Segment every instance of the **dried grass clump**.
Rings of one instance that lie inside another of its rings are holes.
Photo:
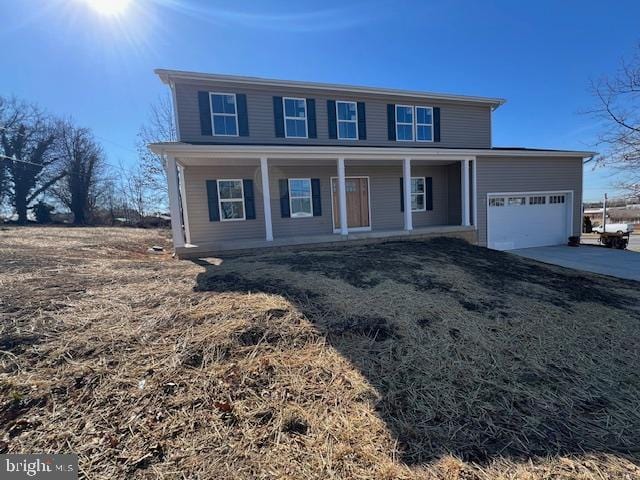
[[[637,284],[566,271],[452,241],[410,242],[228,257],[220,261],[178,262],[165,255],[147,255],[146,247],[160,243],[169,247],[165,233],[150,230],[70,228],[13,228],[0,230],[0,452],[77,452],[82,472],[88,478],[436,478],[440,479],[503,478],[630,478],[639,476],[637,446],[640,442],[639,391],[640,292]]]

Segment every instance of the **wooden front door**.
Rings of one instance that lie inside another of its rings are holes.
[[[347,177],[345,180],[347,207],[347,222],[348,228],[365,228],[370,226],[369,211],[369,185],[368,178],[364,177]],[[333,209],[334,229],[340,229],[340,223],[338,185],[338,178],[332,178]]]

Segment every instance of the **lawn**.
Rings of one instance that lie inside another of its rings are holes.
[[[2,228],[0,234],[0,452],[78,452],[82,472],[88,478],[354,478],[358,479],[635,478],[640,474],[640,284],[561,269],[447,239],[265,253],[183,261],[145,251],[153,243],[169,247],[166,232],[128,229]]]

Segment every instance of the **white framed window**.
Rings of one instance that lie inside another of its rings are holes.
[[[396,112],[396,141],[414,141],[414,107],[405,105],[395,105]]]
[[[210,92],[210,99],[212,118],[213,135],[218,136],[238,136],[238,123],[236,94]]]
[[[509,206],[520,205],[525,205],[526,203],[526,197],[509,197],[507,202]]]
[[[236,179],[218,179],[217,181],[220,221],[234,221],[245,220],[244,197],[243,181]]]
[[[565,203],[565,195],[550,195],[549,198],[549,203],[552,204],[558,204]]]
[[[307,116],[306,99],[289,97],[283,97],[284,120],[285,126],[285,138],[308,138],[307,128]]]
[[[349,101],[336,101],[337,133],[338,139],[354,140],[358,139],[358,130],[357,103]]]
[[[505,205],[505,198],[503,197],[493,197],[489,199],[489,206],[492,207],[501,207]]]
[[[416,128],[416,141],[423,142],[433,142],[433,108],[431,107],[415,106]]]
[[[294,178],[288,179],[290,210],[290,217],[292,218],[313,217],[313,212],[312,195],[311,180],[308,178]]]
[[[542,205],[546,204],[546,196],[530,196],[529,199],[529,205]]]
[[[419,212],[426,211],[425,177],[411,177],[411,212]]]

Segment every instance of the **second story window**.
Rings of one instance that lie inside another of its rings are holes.
[[[211,93],[211,103],[213,135],[220,136],[238,136],[238,122],[236,96],[235,94]]]
[[[337,133],[338,139],[358,139],[358,129],[357,106],[356,102],[336,101],[337,119]]]
[[[413,106],[396,105],[396,139],[399,141],[413,141],[414,137],[414,111]]]
[[[283,100],[284,105],[285,135],[288,138],[307,138],[307,120],[306,101],[305,99],[284,97]]]
[[[433,141],[433,111],[432,107],[425,107],[415,106],[416,120],[416,141],[431,142]]]

